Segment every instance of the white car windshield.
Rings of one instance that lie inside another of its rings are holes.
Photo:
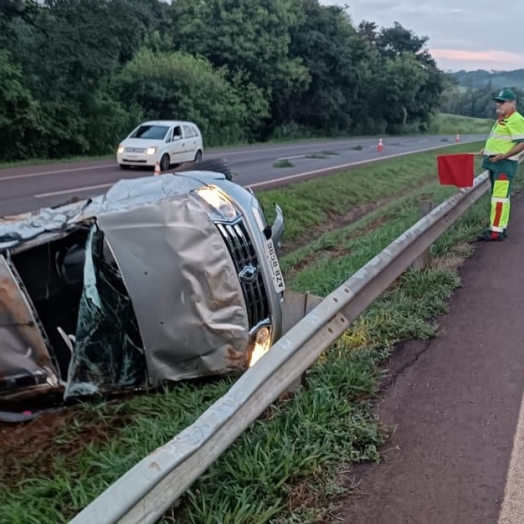
[[[150,139],[155,140],[163,140],[168,132],[169,128],[168,126],[152,125],[140,125],[130,136],[130,138]]]

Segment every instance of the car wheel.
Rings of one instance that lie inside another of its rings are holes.
[[[160,163],[160,167],[161,171],[165,171],[169,170],[170,166],[170,158],[168,154],[164,154],[161,159]]]
[[[202,161],[202,151],[200,150],[198,150],[195,156],[194,162],[197,163]]]
[[[130,165],[120,164],[119,165],[120,169],[124,170],[128,170],[132,167]]]
[[[224,174],[228,180],[232,180],[232,173],[230,167],[226,159],[220,158],[207,158],[199,162],[191,162],[184,164],[175,170],[177,172],[181,172],[197,170],[202,171],[208,171],[220,173]]]

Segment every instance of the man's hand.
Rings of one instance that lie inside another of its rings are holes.
[[[496,155],[490,158],[490,162],[497,162],[503,160],[504,160],[507,158],[506,155],[500,154],[498,155]]]

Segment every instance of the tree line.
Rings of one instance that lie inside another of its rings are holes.
[[[318,0],[174,0],[169,4],[154,0],[0,0],[0,161],[113,153],[119,141],[144,119],[185,119],[196,122],[202,129],[206,146],[299,137],[413,132],[426,130],[433,114],[437,111],[445,77],[426,48],[427,38],[418,36],[398,23],[384,29],[367,20],[355,26],[347,8],[320,5]]]
[[[466,116],[480,118],[489,118],[493,119],[496,115],[493,97],[501,88],[501,86],[494,86],[490,80],[482,87],[477,88],[460,85],[452,76],[445,79],[444,89],[441,96],[441,111],[445,113],[451,113]],[[509,87],[515,92],[518,101],[524,100],[524,89],[509,85],[503,87]]]

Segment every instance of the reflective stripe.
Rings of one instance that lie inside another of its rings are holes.
[[[520,136],[501,135],[499,134],[491,133],[489,137],[489,139],[501,140],[502,141],[510,142],[516,139],[520,138]]]
[[[510,199],[508,198],[493,197],[491,200],[493,202],[500,203],[504,203],[502,204],[509,202]]]
[[[491,226],[491,230],[494,232],[504,232],[504,228],[495,226]]]

